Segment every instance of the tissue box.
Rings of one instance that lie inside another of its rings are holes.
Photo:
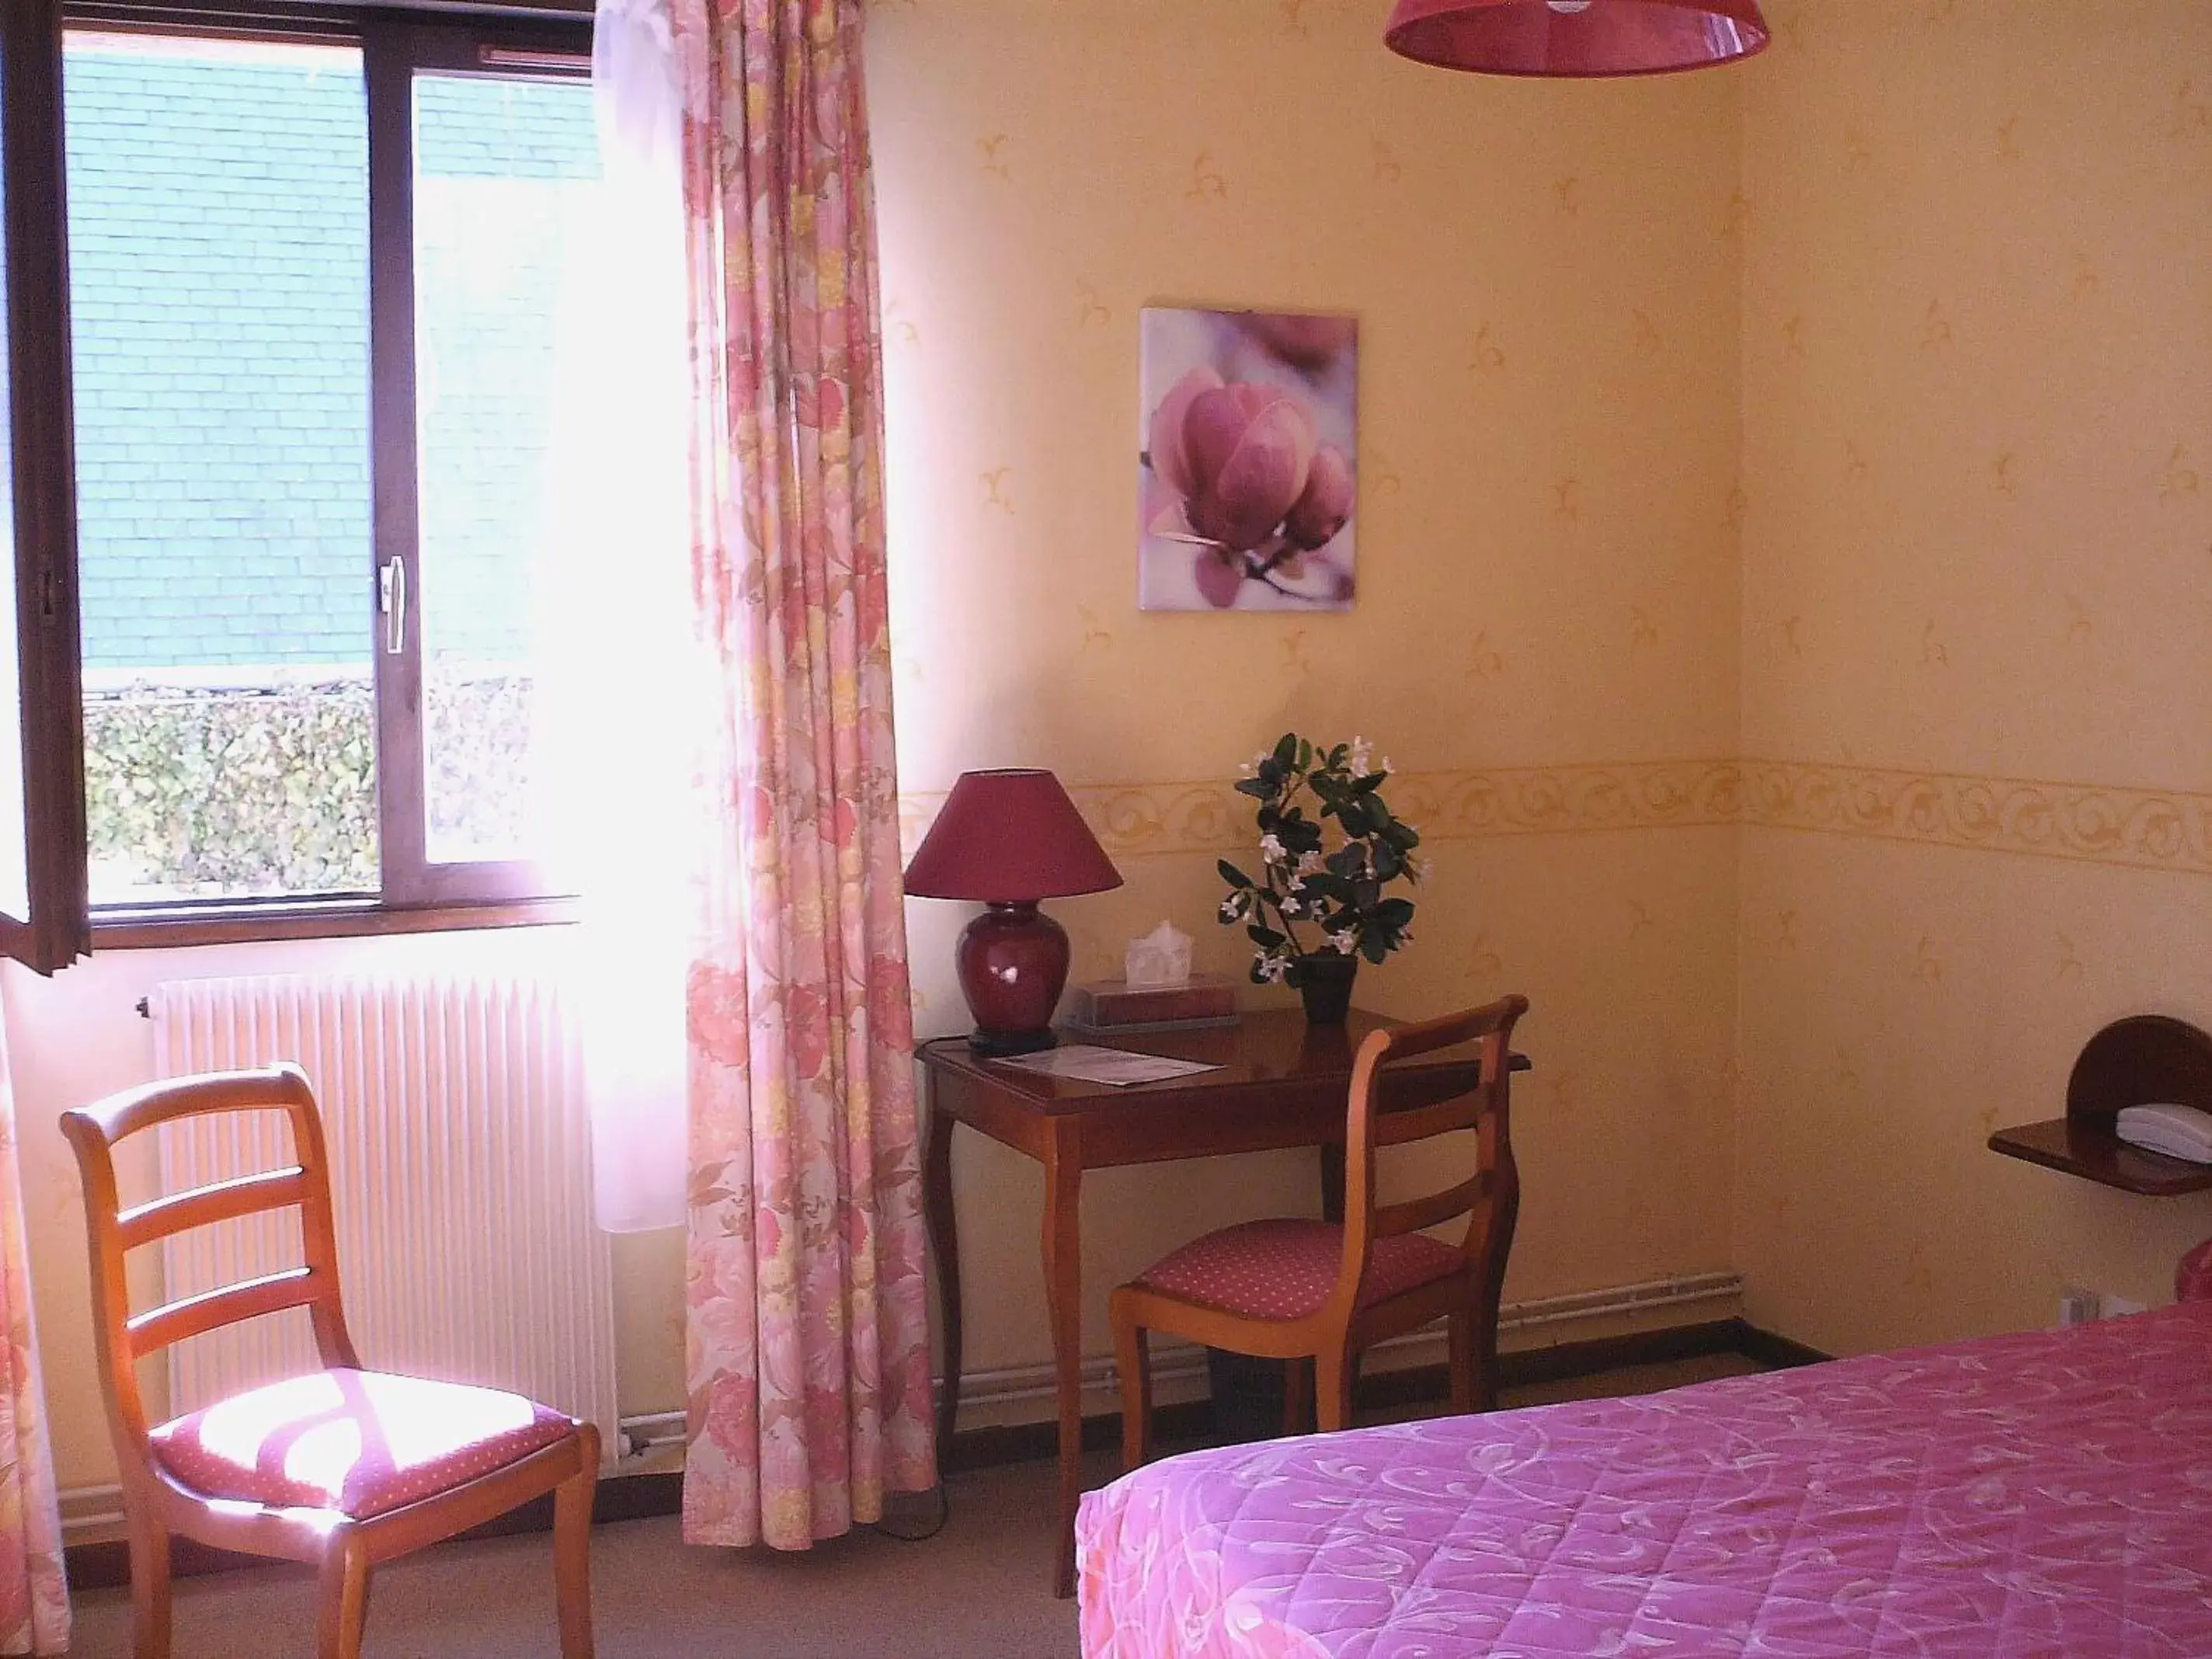
[[[1119,979],[1076,986],[1065,1023],[1069,1026],[1091,1031],[1138,1029],[1168,1029],[1232,1024],[1237,1018],[1235,982],[1224,975],[1197,974],[1183,985],[1170,988],[1133,989]]]

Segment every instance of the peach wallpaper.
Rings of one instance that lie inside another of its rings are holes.
[[[2212,1230],[2212,1199],[2141,1200],[1998,1158],[1982,1148],[1990,1127],[2059,1115],[2071,1059],[2094,1029],[2123,1013],[2159,1010],[2212,1025],[2212,496],[2201,475],[2212,465],[2212,3],[2185,0],[1772,0],[1776,46],[1745,77],[1743,750],[1745,788],[1736,1253],[1753,1320],[1834,1351],[2052,1322],[2062,1283],[2164,1301],[2175,1256]]]
[[[1241,936],[1215,925],[1216,857],[1257,839],[1231,787],[1240,763],[1291,726],[1318,738],[1364,734],[1407,775],[1391,801],[1427,830],[1436,867],[1406,952],[1361,975],[1359,1000],[1402,1015],[1436,1012],[1517,988],[1534,1000],[1524,1043],[1537,1062],[1516,1119],[1528,1193],[1507,1296],[1525,1298],[1728,1267],[1728,1060],[1733,1040],[1735,702],[1740,83],[1727,76],[1575,88],[1480,82],[1417,69],[1383,52],[1372,0],[915,0],[876,6],[868,69],[884,241],[901,764],[916,832],[963,769],[1048,765],[1092,816],[1128,885],[1050,907],[1073,934],[1079,978],[1117,973],[1122,944],[1168,916],[1198,939],[1200,966],[1242,973]],[[1152,303],[1354,312],[1361,325],[1360,593],[1349,616],[1139,614],[1134,538],[1139,310]],[[1105,1352],[1104,1289],[1208,1226],[1318,1201],[1310,1154],[1100,1173],[1086,1183],[1087,1348]],[[1045,1360],[1036,1167],[966,1137],[956,1162],[968,1306],[969,1363],[1004,1366]],[[965,1029],[950,954],[969,906],[909,903],[924,1032]]]

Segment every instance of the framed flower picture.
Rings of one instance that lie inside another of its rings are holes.
[[[1139,609],[1149,611],[1349,611],[1354,600],[1357,517],[1357,319],[1344,316],[1152,307],[1142,313],[1139,485]]]

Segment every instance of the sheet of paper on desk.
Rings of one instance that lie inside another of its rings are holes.
[[[998,1063],[1054,1076],[1119,1086],[1161,1081],[1220,1068],[1217,1065],[1090,1045],[1073,1044],[1032,1054],[1000,1059]]]

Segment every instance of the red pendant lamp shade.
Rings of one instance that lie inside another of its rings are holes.
[[[1528,76],[1588,77],[1653,74],[1718,64],[1749,56],[1765,48],[1771,36],[1754,0],[1397,0],[1384,36],[1389,49],[1416,61],[1447,69]]]

